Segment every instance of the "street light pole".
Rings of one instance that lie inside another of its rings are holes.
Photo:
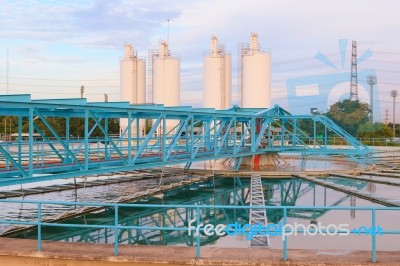
[[[84,90],[85,90],[85,86],[82,85],[80,88],[81,98],[83,98]]]
[[[397,94],[397,90],[392,90],[391,93],[391,97],[393,97],[393,138],[395,138],[395,121],[396,123],[395,116],[395,106]]]
[[[372,123],[374,123],[374,117],[373,100],[373,86],[376,85],[377,82],[376,77],[375,75],[368,75],[367,78],[367,82],[370,86],[370,102],[371,116],[370,118]]]

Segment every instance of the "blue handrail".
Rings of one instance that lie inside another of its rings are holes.
[[[263,206],[265,207],[255,206],[211,205],[178,205],[170,204],[166,205],[160,204],[112,203],[86,202],[74,202],[30,200],[6,199],[1,199],[0,203],[24,203],[37,204],[37,221],[24,221],[9,219],[0,219],[0,224],[21,225],[26,225],[37,226],[38,230],[37,243],[37,250],[42,252],[42,234],[41,230],[43,226],[56,227],[86,228],[101,229],[115,229],[114,255],[118,255],[119,249],[118,233],[120,229],[125,229],[129,230],[134,229],[149,230],[172,231],[188,231],[194,229],[189,227],[141,226],[127,226],[119,224],[118,210],[122,207],[135,208],[189,208],[197,211],[198,215],[203,209],[258,209],[262,208],[269,209],[279,209],[283,210],[283,225],[287,225],[287,216],[288,210],[294,210],[298,209],[305,210],[358,210],[371,211],[371,224],[374,229],[376,226],[376,211],[386,210],[387,211],[400,211],[400,207],[368,206],[355,207],[349,206],[334,206],[330,207],[324,206]],[[46,204],[76,206],[85,206],[110,207],[114,209],[114,223],[106,225],[104,224],[78,224],[58,223],[42,222],[42,206]],[[371,258],[372,262],[376,262],[376,253],[377,249],[376,242],[376,233],[371,234]],[[288,236],[285,234],[283,238],[283,260],[288,260],[288,250],[287,246]],[[196,235],[196,258],[200,258],[201,254],[200,234]],[[383,235],[388,234],[400,234],[400,228],[397,230],[386,230],[382,229],[379,233]],[[196,226],[200,225],[200,215],[196,216]],[[304,230],[300,230],[296,228],[294,232],[299,233],[304,233]],[[331,230],[322,230],[321,233],[331,233]],[[360,234],[351,230],[350,230],[350,234]],[[338,234],[343,231],[337,231]],[[205,231],[202,227],[201,231]]]

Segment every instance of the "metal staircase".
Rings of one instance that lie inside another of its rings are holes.
[[[249,224],[253,226],[260,225],[267,226],[267,219],[265,207],[265,200],[262,186],[261,177],[260,175],[251,175],[251,186],[250,191],[251,195],[250,204],[251,206],[260,207],[262,208],[256,208],[250,209],[249,218]],[[269,236],[267,235],[255,235],[251,240],[251,247],[270,247]]]

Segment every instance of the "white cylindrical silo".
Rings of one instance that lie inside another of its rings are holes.
[[[271,107],[271,55],[269,52],[261,51],[259,47],[258,38],[258,33],[252,33],[249,47],[241,48],[241,107],[246,108],[267,108]]]
[[[120,101],[128,101],[132,104],[146,104],[146,68],[144,59],[139,59],[135,53],[133,46],[130,44],[125,44],[124,49],[124,57],[120,61]],[[120,128],[121,132],[124,132],[128,124],[128,119],[120,119]],[[143,134],[145,125],[145,121],[139,120],[139,135]],[[137,135],[137,124],[134,120],[131,128],[133,137]]]
[[[168,49],[168,43],[165,41],[161,41],[158,53],[152,54],[152,99],[153,103],[159,104],[163,104],[167,107],[180,105],[180,60],[176,57],[171,56],[170,52]],[[169,131],[177,125],[177,121],[172,121],[170,119],[167,123],[167,131]]]
[[[223,47],[218,45],[218,40],[216,36],[211,36],[211,52],[207,54],[204,58],[203,80],[204,92],[203,91],[204,98],[203,107],[208,108],[222,109],[226,109],[231,107],[231,55],[226,53]]]

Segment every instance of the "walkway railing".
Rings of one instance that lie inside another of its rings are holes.
[[[382,146],[395,146],[400,147],[400,139],[398,138],[395,139],[391,138],[358,138],[356,139],[365,145],[370,146],[375,146],[377,147]],[[320,145],[324,145],[324,144],[328,145],[339,146],[346,146],[350,145],[346,142],[346,140],[340,137],[329,137],[325,138],[321,137],[317,137],[316,139],[316,143]],[[309,140],[308,141],[304,139],[303,141],[307,144],[313,144],[313,142]]]
[[[192,162],[251,156],[269,152],[280,153],[343,155],[363,164],[372,163],[367,157],[372,151],[347,133],[327,117],[314,115],[292,115],[277,105],[268,109],[235,107],[225,110],[217,110],[206,108],[193,108],[188,106],[166,107],[162,105],[131,105],[127,102],[89,102],[85,99],[43,99],[33,100],[30,95],[1,95],[0,100],[0,115],[13,120],[16,125],[12,142],[0,142],[0,186],[5,186],[67,178],[159,167],[179,163],[186,164],[188,168]],[[344,147],[327,145],[327,137],[336,136],[349,146]],[[71,123],[80,123],[80,140],[71,138]],[[110,135],[115,131],[114,122],[120,119],[126,123],[122,128],[121,135]],[[147,120],[153,122],[146,136],[141,136],[142,125]]]
[[[400,211],[400,207],[364,207],[336,206],[332,207],[320,206],[266,206],[264,207],[256,206],[204,205],[171,205],[149,204],[125,204],[103,203],[80,202],[41,201],[25,200],[0,200],[1,203],[16,204],[14,203],[37,204],[37,220],[33,221],[9,219],[0,219],[0,224],[37,226],[37,250],[42,252],[42,227],[59,227],[95,229],[109,229],[114,230],[114,255],[118,255],[120,243],[118,237],[121,230],[159,230],[163,232],[168,231],[187,231],[189,235],[194,235],[196,240],[196,258],[201,258],[201,233],[203,234],[212,232],[217,233],[218,227],[206,228],[201,219],[201,212],[219,209],[224,210],[256,209],[263,208],[266,210],[282,210],[283,213],[281,226],[269,226],[267,232],[268,234],[282,237],[283,243],[283,260],[288,260],[288,245],[289,233],[294,234],[305,234],[307,231],[314,234],[319,233],[327,235],[338,234],[371,235],[371,258],[372,262],[376,262],[377,258],[377,235],[381,236],[388,235],[396,235],[400,234],[400,223],[397,229],[386,230],[377,225],[377,211]],[[291,226],[288,222],[288,212],[293,210],[310,211],[332,211],[349,210],[370,211],[370,217],[371,227],[362,226],[358,229],[349,228],[348,231],[341,228],[333,230],[329,228],[320,230],[310,229],[306,230]],[[181,226],[145,226],[135,225],[129,226],[121,224],[119,213],[122,208],[155,208],[162,209],[185,208],[191,209],[195,214],[194,219]],[[61,205],[86,207],[85,206],[110,208],[113,209],[114,216],[111,223],[104,224],[54,223],[45,222],[42,215],[42,205]],[[250,232],[253,228],[247,228],[245,232]],[[365,240],[365,238],[360,238],[360,242]]]

